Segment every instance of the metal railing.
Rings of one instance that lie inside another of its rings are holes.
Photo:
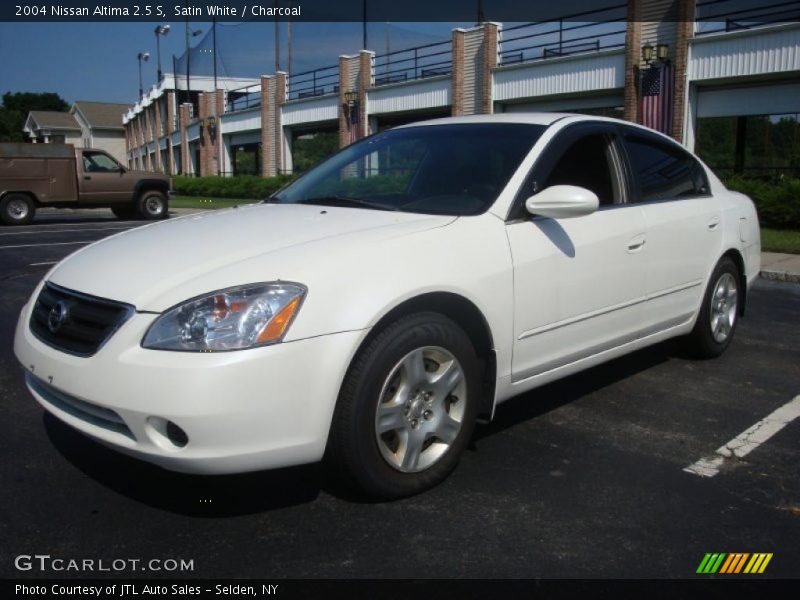
[[[696,35],[701,35],[723,31],[727,32],[784,22],[800,21],[800,0],[795,0],[769,3],[742,9],[740,0],[707,0],[696,3],[695,28]]]
[[[414,80],[441,75],[449,75],[452,71],[452,42],[448,40],[382,54],[375,56],[374,62],[375,86]]]
[[[616,4],[611,6],[568,15],[549,21],[522,24],[503,28],[500,41],[499,64],[505,65],[587,52],[594,52],[605,49],[624,48],[627,25],[627,4]]]
[[[227,102],[225,108],[225,113],[247,110],[253,108],[260,107],[262,99],[260,85],[253,86],[252,84],[244,87],[228,91],[227,94]]]
[[[339,64],[331,66],[325,67],[303,72],[291,74],[288,78],[288,99],[299,99],[320,96],[339,92]]]

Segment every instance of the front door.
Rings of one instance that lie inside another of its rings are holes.
[[[126,170],[115,160],[109,155],[104,152],[96,150],[82,150],[78,174],[80,190],[80,204],[97,205],[127,202],[133,199],[133,190],[131,178],[126,175]]]
[[[507,230],[514,266],[514,348],[511,380],[518,382],[605,351],[636,339],[640,331],[644,296],[646,228],[641,206],[627,204],[629,181],[625,175],[616,126],[600,124],[582,124],[567,128],[553,139],[535,165],[528,186],[537,191],[555,185],[576,185],[593,191],[600,199],[600,209],[593,214],[577,218],[558,219],[530,216],[508,223]]]

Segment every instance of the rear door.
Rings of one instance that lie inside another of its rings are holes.
[[[636,339],[641,325],[644,297],[646,227],[641,207],[627,203],[629,180],[624,168],[616,124],[582,123],[566,128],[554,138],[537,161],[506,227],[514,267],[514,348],[512,364],[512,381],[517,382],[611,349]],[[600,209],[593,214],[576,218],[554,219],[528,215],[523,209],[525,197],[551,186],[560,184],[584,187],[596,193],[600,200]]]
[[[643,335],[665,330],[683,323],[692,318],[700,303],[707,279],[720,251],[722,241],[721,204],[711,193],[704,169],[696,159],[676,143],[637,128],[624,127],[624,138],[627,155],[634,178],[634,191],[631,200],[641,208],[647,225],[648,232],[645,252],[648,258],[648,267],[644,280],[647,302],[645,306]]]
[[[133,192],[129,178],[125,176],[125,170],[118,162],[105,152],[94,150],[81,150],[78,165],[78,180],[80,188],[80,200],[82,204],[93,205],[112,204],[130,202],[133,197]]]

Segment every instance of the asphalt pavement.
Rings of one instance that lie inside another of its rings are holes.
[[[43,215],[33,226],[0,229],[0,482],[0,577],[84,577],[93,573],[18,571],[13,563],[20,554],[46,554],[67,559],[192,559],[193,571],[167,574],[184,577],[401,578],[568,578],[587,577],[664,578],[713,577],[695,573],[705,553],[773,553],[763,577],[800,576],[800,419],[789,420],[744,457],[719,460],[719,471],[709,478],[684,470],[702,459],[720,457],[718,450],[752,428],[763,433],[776,421],[770,418],[800,395],[800,284],[758,280],[729,351],[719,359],[699,362],[684,355],[677,342],[662,343],[520,396],[499,407],[494,422],[479,427],[458,469],[444,484],[420,496],[392,503],[369,503],[348,493],[319,464],[240,476],[200,477],[174,474],[121,455],[94,442],[45,414],[24,388],[22,371],[12,353],[13,332],[21,306],[50,265],[89,242],[142,224],[117,220],[99,211],[93,215]],[[112,575],[158,577],[165,573],[137,568]]]

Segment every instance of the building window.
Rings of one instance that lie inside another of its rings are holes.
[[[791,114],[698,118],[696,130],[696,152],[720,177],[729,177],[733,174],[759,178],[800,177],[800,114]]]
[[[233,146],[233,156],[232,167],[234,176],[245,175],[261,175],[261,154],[260,143],[250,143],[246,144],[237,144]]]

